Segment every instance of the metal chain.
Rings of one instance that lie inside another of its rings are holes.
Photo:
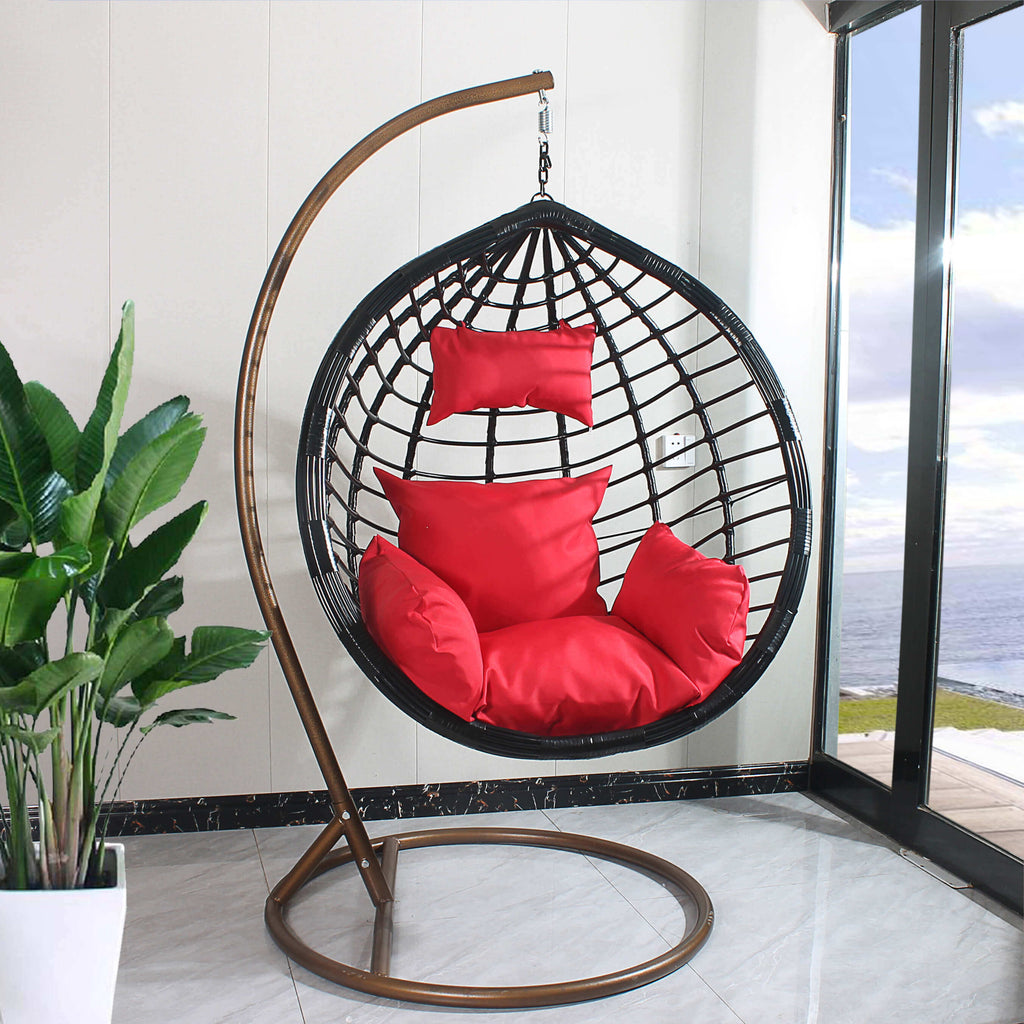
[[[539,187],[538,198],[549,198],[546,188],[549,178],[549,171],[551,167],[551,160],[549,154],[549,147],[547,139],[541,139],[539,146],[539,156],[538,179]]]
[[[538,125],[539,156],[538,175],[539,190],[532,199],[550,199],[546,187],[549,180],[549,172],[552,164],[549,152],[548,136],[551,128],[551,114],[547,96],[545,90],[539,90]]]

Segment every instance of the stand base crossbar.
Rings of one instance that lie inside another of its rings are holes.
[[[278,945],[292,960],[325,979],[374,996],[434,1005],[499,1009],[551,1006],[595,999],[634,989],[668,975],[688,962],[708,939],[715,915],[707,892],[692,876],[670,862],[632,847],[579,834],[525,829],[477,827],[414,831],[387,836],[373,842],[374,853],[381,858],[392,886],[398,853],[402,850],[451,845],[513,845],[557,849],[595,857],[624,865],[689,896],[696,906],[695,920],[681,940],[668,951],[634,966],[598,976],[555,983],[521,986],[466,986],[442,985],[389,976],[393,902],[389,900],[378,903],[370,972],[334,960],[308,946],[293,931],[285,919],[286,906],[303,885],[327,871],[354,861],[354,854],[348,847],[320,856],[323,838],[339,832],[333,823],[268,897],[265,912],[266,925]]]

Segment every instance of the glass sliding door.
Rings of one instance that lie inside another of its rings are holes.
[[[928,805],[1013,854],[1024,857],[1024,483],[1024,79],[1018,62],[1024,50],[1024,7],[964,27],[957,37],[961,88],[955,119],[956,211],[953,225],[947,459],[937,684]]]
[[[817,738],[811,788],[1021,912],[1024,895],[1024,556],[1024,80],[1024,10],[1019,2],[938,0],[924,4],[847,4],[858,19],[839,29],[828,452],[825,493]]]
[[[847,126],[847,177],[843,255],[840,272],[842,350],[845,358],[840,380],[845,408],[845,440],[838,454],[845,464],[837,480],[842,515],[833,608],[838,654],[832,669],[838,674],[837,743],[835,755],[887,784],[891,778],[898,674],[910,391],[919,91],[920,8],[902,13],[850,39]]]

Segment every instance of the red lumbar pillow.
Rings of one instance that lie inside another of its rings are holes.
[[[598,543],[591,523],[603,497],[612,469],[608,467],[581,477],[484,484],[472,482],[400,479],[379,469],[374,470],[399,519],[399,546],[450,585],[466,604],[479,631],[484,632],[527,621],[573,615],[600,615],[607,609],[597,590],[599,580]]]
[[[749,602],[749,587],[743,567],[706,557],[677,539],[667,525],[656,523],[649,528],[632,557],[612,609],[667,654],[700,690],[702,700],[709,695],[742,659]]]
[[[438,326],[432,330],[429,341],[433,365],[433,390],[428,425],[436,424],[454,413],[480,409],[528,406],[564,414],[593,427],[591,371],[595,334],[594,324],[570,327],[562,320],[556,330],[493,332],[475,331],[459,323],[455,328]]]
[[[482,663],[477,631],[465,604],[452,589],[428,569],[381,537],[376,535],[367,547],[359,567],[359,594],[362,617],[371,635],[385,653],[426,695],[461,717],[470,720],[482,700]]]
[[[700,699],[700,691],[668,657],[621,618],[610,615],[595,617],[576,616],[522,624],[480,635],[484,667],[484,697],[476,718],[490,724],[540,735],[572,735],[613,731],[645,725]]]

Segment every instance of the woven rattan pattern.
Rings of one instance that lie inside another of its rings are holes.
[[[546,200],[529,204],[417,258],[388,278],[360,303],[334,339],[316,376],[303,421],[297,471],[300,528],[314,585],[335,630],[366,674],[395,704],[435,731],[480,749],[511,756],[543,758],[584,757],[653,745],[687,733],[731,707],[765,670],[789,628],[805,581],[810,543],[810,490],[799,434],[777,377],[750,333],[721,300],[683,270],[564,206]],[[602,591],[610,605],[634,547],[650,523],[661,520],[703,553],[744,565],[752,587],[745,659],[706,701],[646,727],[593,736],[540,737],[464,722],[426,698],[386,659],[364,629],[358,612],[358,559],[375,532],[394,540],[398,524],[372,472],[374,465],[405,476],[490,482],[585,473],[610,464],[615,470],[595,525],[601,553]],[[591,430],[558,414],[528,408],[466,412],[426,428],[431,392],[429,334],[434,325],[463,322],[479,330],[544,329],[563,321],[597,325],[592,375],[595,423]],[[668,431],[692,436],[692,468],[665,468],[655,439]]]

